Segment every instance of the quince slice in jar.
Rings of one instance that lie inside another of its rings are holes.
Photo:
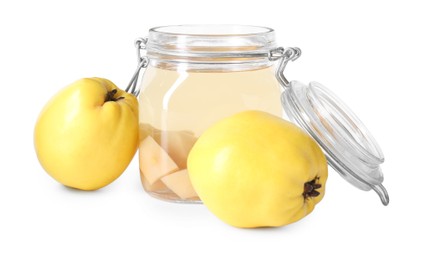
[[[140,170],[146,179],[151,185],[167,174],[180,170],[174,161],[173,161],[167,153],[151,136],[147,136],[140,144],[139,149],[139,156]]]
[[[197,139],[192,132],[188,131],[155,131],[153,137],[163,148],[174,161],[178,165],[179,169],[187,169],[187,158],[190,151],[192,147],[195,143]]]
[[[198,196],[194,189],[193,188],[189,178],[188,171],[185,169],[165,176],[161,179],[164,184],[182,199],[186,199],[198,197]]]
[[[192,186],[186,169],[187,165],[187,157],[192,147],[196,143],[197,139],[193,133],[189,131],[162,131],[146,124],[140,124],[140,136],[139,159],[141,179],[142,184],[145,190],[152,195],[165,194],[173,200],[180,199],[184,200],[193,198],[198,200],[198,197]]]

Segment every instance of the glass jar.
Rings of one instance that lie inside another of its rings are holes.
[[[279,97],[281,88],[274,75],[273,63],[267,56],[261,55],[276,47],[275,42],[274,31],[268,28],[248,26],[169,26],[150,29],[146,47],[149,64],[144,73],[139,97],[140,105],[139,113],[140,117],[140,171],[143,187],[151,195],[161,199],[178,202],[200,202],[192,187],[186,169],[186,161],[188,153],[199,136],[210,126],[217,121],[226,117],[245,110],[260,110],[282,117],[282,108]]]
[[[288,118],[302,128],[318,142],[326,156],[329,164],[345,179],[358,188],[364,190],[375,190],[384,205],[389,204],[389,196],[383,185],[383,175],[380,165],[384,160],[382,151],[368,130],[349,108],[329,90],[317,82],[311,82],[306,85],[298,81],[288,81],[284,75],[284,70],[288,62],[296,60],[301,54],[300,48],[284,48],[276,46],[274,31],[265,27],[230,25],[186,25],[158,27],[150,29],[148,38],[137,39],[136,44],[139,65],[126,91],[139,95],[139,161],[141,182],[147,193],[159,199],[176,202],[199,203],[199,199],[191,184],[186,167],[188,154],[199,136],[211,125],[224,118],[245,110],[259,110],[279,116],[286,114]],[[272,65],[279,62],[277,69]],[[139,72],[145,67],[143,75]],[[147,51],[143,56],[141,51]]]

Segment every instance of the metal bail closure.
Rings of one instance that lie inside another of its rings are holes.
[[[327,158],[328,163],[345,179],[350,183],[359,189],[367,191],[373,189],[379,196],[384,206],[389,204],[389,197],[385,188],[382,184],[383,180],[383,175],[380,166],[384,161],[384,156],[379,146],[373,137],[364,125],[352,111],[339,99],[329,90],[318,82],[311,82],[307,85],[297,81],[288,82],[283,75],[283,70],[288,61],[292,60],[290,55],[283,55],[280,66],[277,70],[276,76],[285,89],[281,97],[283,107],[290,120],[296,123],[311,135],[318,143],[322,148]]]
[[[135,45],[137,54],[137,58],[138,64],[136,70],[133,75],[125,91],[134,95],[137,97],[140,93],[140,89],[137,88],[140,72],[142,68],[146,68],[148,66],[149,60],[147,57],[142,55],[140,51],[145,50],[148,39],[146,38],[139,38],[135,40]]]

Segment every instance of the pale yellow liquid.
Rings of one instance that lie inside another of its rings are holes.
[[[242,111],[251,110],[265,111],[278,116],[282,116],[282,107],[280,101],[281,89],[274,75],[274,69],[270,67],[256,70],[233,72],[198,72],[176,71],[152,67],[148,67],[144,75],[139,99],[140,103],[140,127],[149,126],[161,131],[188,131],[199,137],[209,126],[222,119]],[[183,201],[167,190],[156,191],[148,191],[152,196],[174,201]],[[167,147],[167,144],[159,144],[163,147]]]

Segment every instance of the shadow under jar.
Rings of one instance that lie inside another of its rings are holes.
[[[187,156],[197,139],[206,129],[219,120],[245,110],[260,110],[279,116],[283,114],[280,98],[281,88],[277,80],[271,59],[264,55],[276,47],[274,32],[271,28],[250,26],[228,25],[182,25],[151,28],[146,44],[146,56],[149,61],[141,82],[139,100],[139,118],[140,126],[139,160],[141,181],[145,190],[154,197],[172,202],[201,203],[191,184],[187,170]]]

